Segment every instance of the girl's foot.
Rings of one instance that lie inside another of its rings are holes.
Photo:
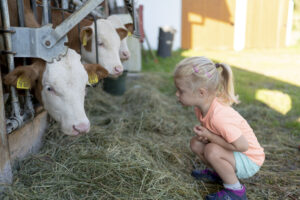
[[[217,183],[222,184],[222,180],[216,172],[209,169],[199,170],[198,171],[197,169],[192,171],[191,175],[198,180],[201,180],[208,183]]]
[[[234,190],[228,189],[226,188],[216,193],[207,195],[205,199],[208,200],[247,200],[246,193],[246,189],[244,185],[241,190]]]

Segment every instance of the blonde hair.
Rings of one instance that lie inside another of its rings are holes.
[[[233,81],[233,76],[231,68],[227,65],[222,63],[218,63],[214,64],[212,61],[205,57],[189,57],[191,58],[186,58],[177,64],[174,74],[174,79],[179,79],[184,78],[185,82],[187,82],[191,87],[193,91],[201,87],[205,87],[209,92],[215,92],[216,96],[224,103],[230,105],[234,103],[239,103],[238,96],[235,95]],[[222,70],[217,70],[220,68]]]

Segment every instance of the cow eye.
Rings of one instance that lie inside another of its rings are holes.
[[[54,91],[53,88],[48,86],[46,89],[48,90],[46,91],[53,92]]]

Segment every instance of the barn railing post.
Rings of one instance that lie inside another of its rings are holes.
[[[34,110],[31,98],[31,95],[29,90],[26,90],[25,95],[26,95],[24,111],[23,121],[27,120],[28,118],[33,119],[34,117]],[[18,13],[19,23],[20,27],[24,27],[26,26],[25,23],[24,7],[23,0],[17,0],[17,5]],[[26,58],[24,58],[23,63],[25,66],[26,64]]]
[[[12,106],[12,117],[6,121],[9,126],[7,126],[8,132],[15,130],[17,128],[22,125],[23,121],[22,117],[20,113],[20,106],[15,87],[11,86],[10,88],[11,92]],[[12,51],[12,45],[10,28],[10,24],[9,17],[7,0],[1,0],[1,10],[4,33],[3,32],[6,50],[6,51],[10,52]],[[14,58],[11,52],[9,54],[7,54],[7,61],[8,67],[10,72],[14,70],[15,66],[14,65]]]

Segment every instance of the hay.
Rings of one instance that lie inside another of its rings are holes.
[[[189,174],[194,165],[200,165],[195,161],[195,157],[189,150],[189,140],[193,134],[191,129],[196,122],[192,108],[184,108],[176,102],[174,95],[170,95],[163,92],[164,88],[170,88],[170,81],[160,75],[145,75],[142,79],[131,83],[125,95],[120,97],[115,97],[103,92],[100,87],[89,89],[86,104],[86,111],[92,125],[90,133],[80,137],[70,137],[62,135],[57,124],[52,123],[45,137],[45,144],[39,153],[30,157],[19,163],[18,168],[14,170],[14,180],[12,186],[7,186],[5,192],[0,195],[0,199],[152,199],[200,199],[209,193],[219,190],[220,186],[212,184],[206,184],[194,180]],[[297,191],[297,178],[299,181],[299,158],[290,160],[290,164],[294,167],[293,171],[286,171],[279,162],[283,160],[288,164],[288,158],[298,153],[287,147],[284,149],[271,145],[266,147],[268,160],[259,174],[248,180],[247,185],[249,199],[282,199],[299,194],[299,187]],[[255,107],[238,107],[239,111],[246,114],[250,111],[262,112],[266,117],[274,117],[261,109],[255,110]],[[248,116],[255,126],[260,127],[259,120],[256,125],[254,119]],[[278,158],[271,154],[275,151]]]

